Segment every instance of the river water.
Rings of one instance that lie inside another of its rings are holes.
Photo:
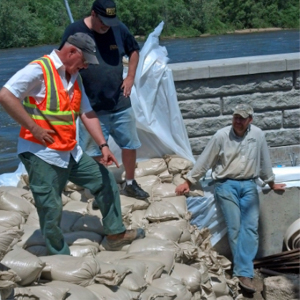
[[[242,34],[231,34],[196,38],[163,40],[159,42],[161,46],[165,46],[168,52],[169,63],[210,60],[217,59],[240,57],[262,55],[266,55],[299,52],[300,39],[298,30],[280,30],[282,31],[261,32]],[[51,52],[58,45],[47,45],[29,48],[11,49],[0,50],[0,88],[4,85],[9,78],[18,70],[34,59]],[[14,171],[17,167],[19,162],[16,152],[16,148],[19,126],[3,110],[0,105],[0,174]]]

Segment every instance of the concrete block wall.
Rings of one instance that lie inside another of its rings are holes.
[[[300,65],[300,54],[295,52],[290,54],[259,56],[195,62],[168,64],[172,71],[180,109],[185,123],[191,146],[195,158],[200,155],[211,136],[219,129],[231,124],[232,112],[237,104],[243,102],[249,103],[255,109],[253,124],[261,128],[265,133],[274,166],[279,164],[289,166],[293,163],[300,164],[300,148],[299,144],[300,138],[300,77],[299,73]]]

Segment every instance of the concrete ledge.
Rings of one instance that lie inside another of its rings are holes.
[[[226,59],[203,61],[199,61],[183,63],[168,64],[169,68],[172,70],[174,81],[180,81],[200,79],[209,78],[213,78],[229,76],[237,76],[273,72],[296,71],[300,69],[300,53],[295,53],[283,54],[245,57]]]

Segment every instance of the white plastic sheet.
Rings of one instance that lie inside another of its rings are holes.
[[[132,105],[135,115],[138,134],[143,146],[137,150],[137,160],[144,160],[156,157],[161,157],[166,154],[177,154],[193,162],[195,162],[191,149],[188,137],[179,107],[172,72],[167,65],[168,60],[166,48],[159,45],[159,36],[163,28],[164,22],[161,22],[148,37],[140,52],[140,57],[135,78],[135,82],[131,94],[131,99]],[[121,152],[112,139],[109,139],[109,145],[119,162],[121,162]]]

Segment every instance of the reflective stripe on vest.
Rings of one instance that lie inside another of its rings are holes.
[[[77,80],[74,84],[74,92],[71,102],[67,92],[64,88],[60,77],[52,61],[47,55],[31,63],[37,63],[42,67],[46,90],[44,99],[40,104],[36,104],[34,98],[28,96],[23,102],[24,108],[30,116],[37,124],[45,129],[51,129],[55,131],[55,135],[52,135],[55,141],[53,144],[47,144],[47,147],[62,151],[69,151],[73,149],[76,143],[76,118],[79,116],[81,100],[81,93]],[[34,138],[30,131],[22,127],[19,136],[30,141],[41,144],[41,142]],[[79,80],[81,80],[80,76],[78,75]]]

